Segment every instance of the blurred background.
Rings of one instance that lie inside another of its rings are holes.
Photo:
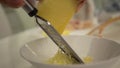
[[[89,30],[96,27],[97,26],[98,26],[108,21],[109,20],[110,20],[109,23],[110,24],[105,27],[111,26],[111,24],[114,25],[116,24],[119,25],[120,23],[119,24],[120,20],[119,19],[117,20],[113,20],[120,17],[120,1],[118,0],[113,0],[115,1],[111,0],[87,0],[87,1],[76,14],[75,14],[66,28],[66,29],[71,31],[73,32],[77,30],[77,31],[81,31],[85,30],[83,31]]]
[[[66,28],[69,30],[73,30],[84,29],[94,27],[92,26],[97,25],[104,22],[113,17],[119,16],[120,14],[120,1],[118,0],[88,0],[82,8],[75,14]],[[11,8],[1,5],[0,6],[0,38],[3,38],[20,32],[26,30],[36,27],[36,23],[34,23],[34,19],[29,17],[22,9],[22,8],[15,9]]]

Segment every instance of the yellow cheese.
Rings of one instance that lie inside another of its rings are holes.
[[[90,63],[94,60],[93,59],[91,56],[87,56],[83,58],[85,63]]]
[[[67,55],[62,52],[63,51],[58,50],[58,52],[52,57],[48,59],[47,63],[50,64],[56,64],[60,65],[73,64],[78,64],[78,63],[75,59],[70,56]]]
[[[44,18],[49,21],[60,34],[62,34],[62,33],[64,30],[66,26],[69,22],[69,21],[72,17],[74,14],[76,10],[77,4],[77,0],[43,0],[43,2],[39,3],[37,9],[38,7],[38,15]]]
[[[73,58],[72,57],[65,54],[60,50],[58,50],[58,52],[52,57],[47,60],[47,63],[50,64],[64,65],[71,64],[78,64],[78,62]],[[94,59],[90,56],[87,56],[83,58],[84,63],[87,64],[92,62],[93,60]]]

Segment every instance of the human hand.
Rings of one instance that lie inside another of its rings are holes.
[[[8,6],[16,8],[21,6],[25,4],[24,3],[23,0],[0,0],[0,3],[4,4]],[[86,0],[78,0],[78,9],[77,10],[84,4]],[[41,1],[43,0],[38,0]]]
[[[0,0],[0,3],[3,4],[7,5],[8,6],[16,8],[22,6],[24,4],[23,1],[24,0]]]
[[[4,4],[10,7],[17,8],[24,5],[24,0],[0,0],[0,3],[3,4]],[[38,0],[40,2],[44,0]],[[33,2],[33,0],[29,0],[32,2]]]
[[[87,0],[77,0],[78,2],[77,12],[79,9],[80,9]]]

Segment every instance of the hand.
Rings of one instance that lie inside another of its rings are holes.
[[[4,4],[8,6],[16,8],[22,6],[24,4],[23,0],[0,0],[0,3]],[[77,10],[83,5],[86,0],[78,0],[78,9]],[[43,0],[38,0],[41,1]]]
[[[87,0],[77,0],[78,2],[77,12],[79,9],[80,9]]]
[[[24,5],[24,1],[22,0],[0,0],[0,3],[4,4],[10,7],[17,8]],[[39,0],[39,2],[43,1],[44,0]],[[32,2],[34,1],[32,0],[31,0]]]
[[[24,0],[0,0],[0,3],[4,4],[8,6],[16,8],[22,6],[24,4],[23,1]]]

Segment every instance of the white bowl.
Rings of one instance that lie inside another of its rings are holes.
[[[58,49],[58,47],[48,38],[42,38],[28,43],[23,46],[20,51],[21,56],[26,60],[31,63],[34,67],[39,68],[112,68],[113,65],[117,62],[120,57],[120,44],[117,43],[111,40],[109,40],[101,38],[94,37],[88,36],[67,36],[63,38],[65,38],[65,39],[70,45],[77,54],[82,58],[88,56],[92,57],[93,59],[93,61],[89,64],[67,65],[57,65],[47,64],[44,62],[50,58],[50,57],[54,56]]]

